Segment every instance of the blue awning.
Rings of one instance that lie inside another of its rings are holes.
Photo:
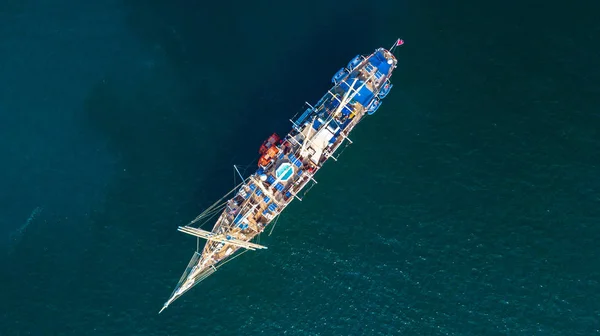
[[[309,115],[313,112],[312,108],[307,108],[300,117],[296,120],[295,124],[298,126],[301,126],[302,124]]]
[[[328,104],[328,109],[333,110],[339,106],[339,96],[338,99],[333,98]]]
[[[351,108],[347,105],[342,109],[342,115],[347,116],[352,112]]]
[[[388,73],[391,67],[391,65],[387,63],[387,60],[384,55],[382,51],[378,51],[375,55],[373,55],[369,61],[374,67],[378,68],[379,72],[380,72],[384,75],[388,75]]]
[[[372,91],[365,85],[359,91],[354,97],[353,101],[356,101],[362,105],[367,106],[370,102],[374,96]],[[350,86],[354,81],[353,77],[352,79],[348,79],[344,82],[339,85],[343,90],[347,92]],[[361,80],[357,80],[353,88],[355,90],[361,87],[365,82]],[[351,92],[350,95],[354,95]]]

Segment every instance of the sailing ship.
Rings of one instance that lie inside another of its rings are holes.
[[[405,42],[399,38],[390,49],[379,48],[369,55],[358,55],[331,77],[333,87],[313,106],[307,103],[301,114],[291,119],[293,129],[283,137],[273,134],[259,147],[258,169],[246,178],[234,167],[242,179],[241,183],[185,226],[178,227],[179,231],[197,237],[197,248],[170,297],[164,304],[161,312],[190,289],[213,273],[227,262],[249,250],[267,249],[267,247],[251,241],[264,231],[282,212],[295,199],[301,200],[317,182],[313,177],[328,159],[337,160],[335,153],[344,142],[347,146],[353,142],[347,136],[365,116],[372,115],[378,110],[393,86],[390,81],[393,70],[398,66],[393,51]],[[217,219],[212,231],[202,230],[201,226],[211,221],[217,214]],[[204,247],[200,250],[200,239],[206,240]]]

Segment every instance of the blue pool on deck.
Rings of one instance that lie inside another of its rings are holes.
[[[283,181],[287,181],[293,174],[293,168],[291,164],[287,162],[283,163],[277,168],[276,172],[276,176],[278,180]]]

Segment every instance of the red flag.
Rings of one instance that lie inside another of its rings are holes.
[[[396,43],[396,46],[400,46],[404,44],[404,40],[400,39],[398,39]]]

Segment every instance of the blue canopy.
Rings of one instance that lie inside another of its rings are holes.
[[[351,111],[352,112],[351,108],[347,105],[342,109],[342,115],[346,116],[350,115]]]
[[[387,75],[391,66],[391,65],[387,63],[387,60],[384,55],[382,51],[378,51],[377,53],[370,58],[369,62],[375,67],[384,75]]]
[[[296,125],[298,126],[302,125],[302,124],[305,120],[313,111],[313,109],[311,108],[307,108],[303,113],[295,122]]]
[[[365,85],[359,91],[355,96],[354,94],[354,100],[364,106],[368,105],[374,96],[372,91]],[[343,90],[347,92],[352,82],[354,82],[354,78],[348,79],[344,82],[339,85]],[[365,82],[361,80],[357,80],[353,88],[356,89],[360,88]],[[354,93],[350,93],[351,96]]]
[[[328,104],[328,109],[333,110],[339,106],[339,100],[338,102],[339,96],[338,99],[331,99],[331,100]]]

